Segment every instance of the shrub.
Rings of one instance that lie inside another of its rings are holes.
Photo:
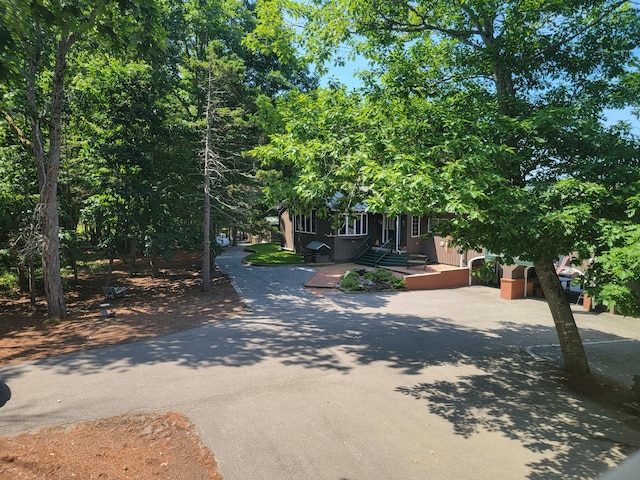
[[[379,285],[383,288],[392,288],[396,289],[405,287],[405,283],[403,279],[395,277],[392,271],[382,268],[377,269],[366,273],[364,277],[368,279]]]
[[[357,291],[362,289],[361,276],[355,271],[349,271],[343,276],[340,282],[340,286],[343,290],[348,291]]]
[[[346,291],[371,290],[375,290],[398,289],[405,288],[405,284],[404,279],[395,277],[391,271],[383,268],[379,268],[375,270],[362,273],[358,271],[351,271],[345,274],[341,280],[340,287]]]
[[[8,293],[14,290],[18,289],[18,276],[13,272],[8,270],[0,271],[0,292]]]
[[[389,270],[382,268],[377,269],[366,273],[364,277],[377,282],[389,282],[394,278],[393,273]]]
[[[393,277],[391,281],[392,287],[396,289],[402,289],[406,287],[406,283],[404,279],[402,278]]]

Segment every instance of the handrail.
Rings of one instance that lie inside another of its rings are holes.
[[[385,257],[391,253],[391,249],[386,246],[391,243],[391,239],[389,239],[381,245],[378,249],[378,254],[382,251],[382,255],[376,255],[374,260],[374,264],[375,268],[377,268],[380,261]]]
[[[374,257],[374,266],[377,268],[381,260],[392,253],[392,249],[391,247],[393,239],[389,239],[377,248],[376,246],[377,251]],[[370,242],[371,238],[369,236],[355,248],[355,261],[359,260],[368,250],[371,247]]]
[[[370,236],[366,237],[364,241],[355,248],[355,260],[357,260],[364,255],[370,246]]]

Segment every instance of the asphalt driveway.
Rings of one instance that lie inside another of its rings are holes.
[[[243,250],[230,247],[216,262],[231,278],[251,309],[246,315],[161,338],[0,368],[0,378],[11,388],[12,399],[0,409],[0,434],[11,434],[41,426],[75,422],[132,412],[175,410],[185,413],[196,425],[204,441],[215,454],[225,480],[282,479],[403,479],[541,479],[594,478],[629,455],[640,443],[637,418],[581,399],[557,383],[544,362],[536,361],[526,349],[557,342],[546,303],[533,299],[513,301],[499,300],[496,290],[480,287],[435,291],[316,296],[301,286],[315,271],[308,267],[256,267],[242,265]],[[609,345],[637,345],[640,335],[636,320],[577,312],[577,318],[584,340]]]

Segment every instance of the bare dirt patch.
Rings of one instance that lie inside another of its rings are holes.
[[[127,288],[126,297],[109,300],[109,313],[115,316],[104,317],[100,305],[106,302],[101,288],[106,284],[106,274],[81,274],[77,284],[67,289],[68,318],[57,324],[47,325],[45,300],[40,297],[34,310],[26,297],[2,297],[0,324],[0,364],[4,365],[99,347],[140,340],[196,327],[207,323],[220,321],[243,312],[244,307],[228,278],[218,271],[214,273],[210,292],[201,292],[200,256],[182,253],[171,260],[162,262],[159,276],[153,279],[147,262],[139,261],[132,276],[127,265],[116,262],[111,284]],[[211,452],[201,444],[194,428],[183,415],[175,412],[161,412],[154,415],[116,417],[74,425],[48,428],[12,437],[0,437],[0,478],[40,479],[44,478],[121,479],[221,479]]]
[[[96,274],[80,274],[78,283],[68,288],[66,297],[68,318],[57,324],[48,325],[46,321],[46,305],[43,298],[38,298],[35,310],[30,306],[29,299],[24,297],[2,298],[2,314],[0,318],[0,364],[44,358],[50,356],[120,343],[136,341],[187,329],[233,316],[243,311],[242,303],[227,277],[218,271],[214,271],[210,292],[202,292],[199,268],[202,264],[198,256],[183,253],[168,261],[163,261],[158,278],[152,278],[146,262],[139,259],[133,277],[128,271],[128,266],[116,261],[112,275],[112,284],[127,288],[125,297],[106,300],[101,288],[106,285],[106,273]],[[106,302],[111,303],[108,312],[114,316],[104,317],[100,305]]]
[[[193,426],[183,415],[173,412],[160,415],[123,416],[68,426],[42,429],[35,433],[26,433],[11,437],[0,437],[0,477],[27,479],[145,479],[222,480],[213,455],[210,450],[202,446]]]

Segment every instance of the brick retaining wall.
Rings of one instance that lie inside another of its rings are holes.
[[[455,288],[468,286],[469,282],[469,268],[462,268],[458,269],[445,270],[437,272],[404,276],[407,290],[424,290],[448,288]]]

